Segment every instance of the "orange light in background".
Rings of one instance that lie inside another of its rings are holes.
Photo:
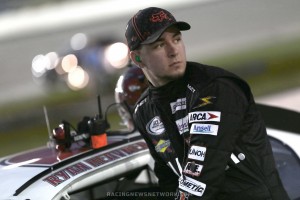
[[[80,66],[77,66],[75,69],[68,73],[67,82],[68,86],[73,90],[78,90],[82,89],[86,87],[89,81],[89,76],[87,72],[83,70]]]
[[[78,63],[77,57],[73,54],[69,54],[64,57],[63,58],[61,64],[62,69],[66,72],[67,72],[67,73],[72,71],[77,67]]]
[[[56,73],[60,75],[62,75],[66,73],[62,67],[61,63],[62,59],[60,56],[58,59],[58,63],[55,68]]]
[[[115,68],[122,68],[126,66],[128,62],[129,59],[128,54],[128,48],[124,43],[118,42],[108,46],[105,50],[105,56],[110,65]]]

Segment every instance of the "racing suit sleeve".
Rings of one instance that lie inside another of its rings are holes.
[[[225,170],[232,161],[232,153],[236,145],[236,141],[240,134],[244,116],[249,103],[243,91],[232,81],[225,79],[218,79],[201,92],[201,97],[210,97],[212,98],[207,105],[203,104],[199,107],[199,98],[193,99],[189,114],[189,125],[190,129],[189,134],[190,137],[188,145],[188,150],[185,161],[183,165],[183,175],[179,180],[179,190],[184,192],[189,196],[189,199],[197,199],[208,200],[215,199],[220,190],[225,179]]]
[[[174,192],[175,194],[177,187],[178,189],[178,176],[174,174],[170,167],[168,167],[164,161],[159,157],[153,148],[154,147],[150,144],[152,143],[147,142],[148,146],[151,155],[154,160],[154,172],[158,179],[159,189],[160,187],[161,192]],[[147,141],[148,139],[147,137],[143,138]]]
[[[175,196],[175,193],[178,187],[178,176],[173,172],[171,168],[167,166],[167,164],[163,161],[161,157],[158,156],[156,151],[155,150],[153,145],[149,138],[144,135],[148,134],[143,132],[143,128],[139,127],[140,123],[136,123],[138,131],[140,132],[147,144],[151,155],[154,160],[154,172],[156,176],[158,179],[158,183],[160,190],[160,192],[167,192],[171,195],[168,196],[165,196],[164,199],[175,199],[172,195],[173,193]],[[134,116],[134,120],[137,122],[139,120],[136,120],[137,116],[136,114],[132,116]]]

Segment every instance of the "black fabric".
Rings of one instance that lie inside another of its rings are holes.
[[[267,138],[266,130],[263,119],[257,109],[249,87],[244,81],[235,75],[220,68],[189,62],[188,61],[186,73],[182,79],[172,82],[160,88],[150,88],[142,97],[137,104],[134,116],[138,129],[148,144],[150,151],[156,162],[155,171],[162,189],[168,191],[178,189],[178,198],[194,199],[221,200],[246,199],[258,200],[262,199],[283,200],[289,199],[283,188],[277,172],[270,144]]]

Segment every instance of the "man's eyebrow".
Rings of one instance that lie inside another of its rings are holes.
[[[175,37],[182,34],[181,33],[180,31],[177,32],[175,32],[172,37],[174,38]],[[157,39],[154,43],[162,41],[164,41],[164,38],[161,37]]]

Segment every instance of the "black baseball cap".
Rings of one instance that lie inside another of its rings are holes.
[[[125,37],[126,37],[128,46],[130,50],[134,50],[142,44],[149,44],[155,42],[168,27],[175,25],[178,29],[183,31],[188,30],[192,27],[188,23],[181,21],[176,21],[175,17],[168,11],[164,9],[155,7],[149,7],[138,11],[129,21],[126,28]]]

